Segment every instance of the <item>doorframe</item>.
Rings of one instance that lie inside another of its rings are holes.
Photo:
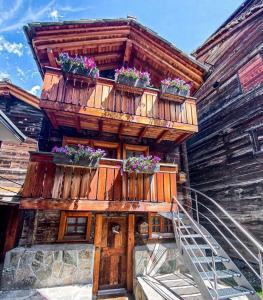
[[[94,259],[93,282],[93,294],[96,295],[98,291],[99,285],[100,264],[101,254],[102,236],[102,232],[103,218],[108,218],[102,214],[96,214],[95,233],[94,242],[95,250]],[[127,214],[126,218],[127,218],[127,256],[127,274],[126,272],[127,292],[131,292],[133,288],[133,256],[134,240],[135,214]]]

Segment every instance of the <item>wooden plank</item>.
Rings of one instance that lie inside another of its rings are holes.
[[[103,85],[101,84],[97,84],[96,87],[95,103],[94,106],[96,108],[101,108],[102,103],[102,99]]]
[[[105,200],[109,201],[110,200],[114,200],[113,195],[113,189],[114,179],[114,175],[115,169],[113,168],[106,168],[106,173],[107,171],[106,178],[106,187],[105,196]]]
[[[97,186],[98,184],[97,199],[100,200],[105,200],[106,198],[105,191],[106,193],[106,183],[107,179],[106,177],[107,171],[106,173],[107,169],[108,168],[100,167],[98,171],[98,179]]]
[[[157,203],[151,202],[129,201],[103,201],[82,199],[78,200],[77,207],[74,200],[53,199],[43,199],[23,198],[20,202],[20,209],[45,209],[58,210],[91,211],[101,211],[116,212],[120,211],[125,212],[168,212],[176,209],[176,205],[171,203]]]
[[[84,171],[81,183],[80,194],[80,198],[87,198],[90,191],[91,174],[91,170],[89,169],[88,169],[84,170]]]
[[[70,198],[70,194],[72,178],[75,175],[71,174],[73,173],[73,168],[71,167],[65,167],[64,179],[62,189],[62,198],[64,199],[68,199]]]
[[[144,200],[143,189],[144,185],[143,178],[144,180],[143,174],[139,174],[141,173],[137,174],[137,197],[136,197],[138,201],[140,201]]]
[[[128,231],[127,250],[127,290],[128,292],[132,292],[133,288],[133,252],[135,241],[134,237],[135,223],[135,215],[133,214],[129,214],[128,217]]]
[[[54,183],[52,191],[52,198],[60,198],[61,194],[62,185],[63,181],[64,172],[64,168],[59,166],[56,166],[56,171],[55,176]]]
[[[143,191],[144,193],[144,200],[147,201],[151,201],[151,192],[150,177],[152,175],[144,174],[143,173],[144,181]]]
[[[95,231],[94,242],[95,250],[94,259],[93,278],[93,294],[97,294],[98,290],[99,282],[100,265],[101,249],[102,229],[103,214],[96,214]]]
[[[157,198],[158,202],[163,202],[164,200],[164,174],[162,173],[158,173],[156,174],[157,180]]]
[[[166,202],[170,202],[171,200],[171,191],[170,178],[169,173],[164,173],[163,175],[164,181],[164,185],[163,183],[164,189],[164,201]]]
[[[81,181],[81,175],[82,169],[80,168],[73,168],[72,181],[70,193],[71,195],[71,199],[77,199],[79,198],[79,194]]]
[[[117,201],[122,200],[122,195],[123,197],[122,190],[122,178],[120,168],[116,169],[114,169],[114,182],[113,186],[114,192],[114,201]]]
[[[54,183],[56,169],[56,165],[52,163],[47,162],[46,171],[43,187],[43,192],[42,194],[44,198],[50,198],[52,195],[52,191]]]
[[[59,230],[58,237],[58,241],[62,241],[64,238],[66,226],[66,213],[65,211],[61,211],[60,217]]]
[[[98,169],[94,169],[96,170],[92,171],[91,176],[90,191],[88,195],[88,199],[94,200],[97,199],[97,195],[98,181],[98,175],[99,171]]]
[[[147,98],[146,93],[143,93],[142,97],[141,95],[141,104],[140,102],[141,106],[140,104],[141,108],[141,113],[140,115],[144,117],[148,116],[147,115]]]

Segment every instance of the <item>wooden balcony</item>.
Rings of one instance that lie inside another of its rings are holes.
[[[180,143],[198,130],[197,124],[196,107],[195,99],[190,97],[182,104],[160,98],[158,89],[145,89],[141,95],[130,93],[126,91],[119,90],[114,81],[101,78],[97,80],[97,84],[92,86],[89,82],[82,81],[78,78],[67,80],[59,69],[53,68],[47,68],[46,70],[40,104],[41,107],[45,109],[54,127],[64,126],[73,127],[79,131],[82,129],[101,131],[122,135],[135,136],[140,139],[143,137],[155,139],[159,142],[166,140],[174,141]]]
[[[61,166],[53,164],[53,157],[51,153],[31,153],[31,158],[22,194],[22,199],[19,206],[24,209],[50,209],[73,210],[108,211],[146,211],[157,212],[170,211],[177,208],[172,202],[172,198],[176,193],[176,181],[177,165],[171,164],[161,164],[160,172],[153,175],[143,174],[134,174],[128,175],[121,172],[122,160],[102,159],[98,169],[91,169],[79,167],[67,166]]]

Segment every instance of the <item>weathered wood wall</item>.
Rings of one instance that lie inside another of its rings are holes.
[[[195,96],[199,99],[198,106],[199,132],[188,142],[189,165],[191,186],[207,194],[216,200],[259,239],[263,243],[263,173],[262,169],[263,159],[263,107],[262,48],[263,44],[262,35],[263,30],[262,13],[258,16],[257,11],[236,22],[236,27],[225,30],[231,31],[226,39],[215,42],[214,47],[208,50],[203,49],[197,54],[197,58],[212,65],[210,75],[202,87]],[[253,145],[250,131],[256,129],[257,151]]]

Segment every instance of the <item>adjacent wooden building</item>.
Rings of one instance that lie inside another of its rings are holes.
[[[263,8],[262,1],[245,1],[207,41],[194,52],[194,56],[201,62],[207,65],[209,69],[205,82],[196,94],[199,126],[199,132],[189,141],[188,152],[191,186],[209,195],[215,199],[223,206],[230,211],[233,216],[255,234],[259,240],[263,241],[263,211],[262,207],[263,199],[263,175],[262,171],[263,161],[263,58],[262,54],[263,38]]]
[[[177,209],[171,199],[181,190],[177,178],[179,171],[187,172],[187,163],[184,142],[199,130],[196,112],[196,98],[191,97],[201,86],[206,68],[149,29],[132,19],[118,19],[116,20],[105,20],[47,23],[33,23],[25,27],[25,32],[43,79],[43,86],[39,106],[47,116],[48,120],[42,125],[39,147],[40,152],[31,152],[29,165],[20,203],[20,209],[27,213],[20,240],[20,246],[56,245],[65,249],[81,243],[94,245],[95,252],[93,269],[93,293],[97,294],[98,290],[117,288],[133,289],[133,246],[156,241],[168,241],[172,236],[172,227],[169,221],[158,216],[158,212],[169,212]],[[101,160],[98,168],[93,170],[71,166],[60,166],[53,163],[52,146],[71,145],[75,144],[89,145],[106,151],[106,157]],[[100,71],[100,76],[95,85],[90,85],[73,76],[68,80],[63,74],[57,62],[57,58],[60,52],[93,57]],[[129,90],[123,90],[114,80],[114,70],[123,66],[135,67],[140,70],[148,71],[151,75],[153,86],[142,90],[139,94]],[[144,174],[130,175],[121,172],[122,160],[138,154],[161,156],[161,170],[153,175]],[[178,77],[192,84],[191,96],[182,98],[180,103],[163,99],[159,93],[160,81],[168,77]],[[115,234],[113,229],[117,226],[120,234]]]
[[[1,234],[0,241],[0,259],[3,260],[6,252],[15,246],[19,235],[19,224],[22,219],[22,211],[19,211],[19,199],[22,186],[24,182],[29,161],[29,151],[34,151],[38,150],[38,143],[43,121],[43,113],[40,109],[39,104],[39,99],[35,96],[16,86],[9,81],[0,81],[0,99],[1,121],[1,127],[7,123],[9,124],[7,129],[11,134],[1,128],[0,133],[0,217],[2,221],[0,230]]]

